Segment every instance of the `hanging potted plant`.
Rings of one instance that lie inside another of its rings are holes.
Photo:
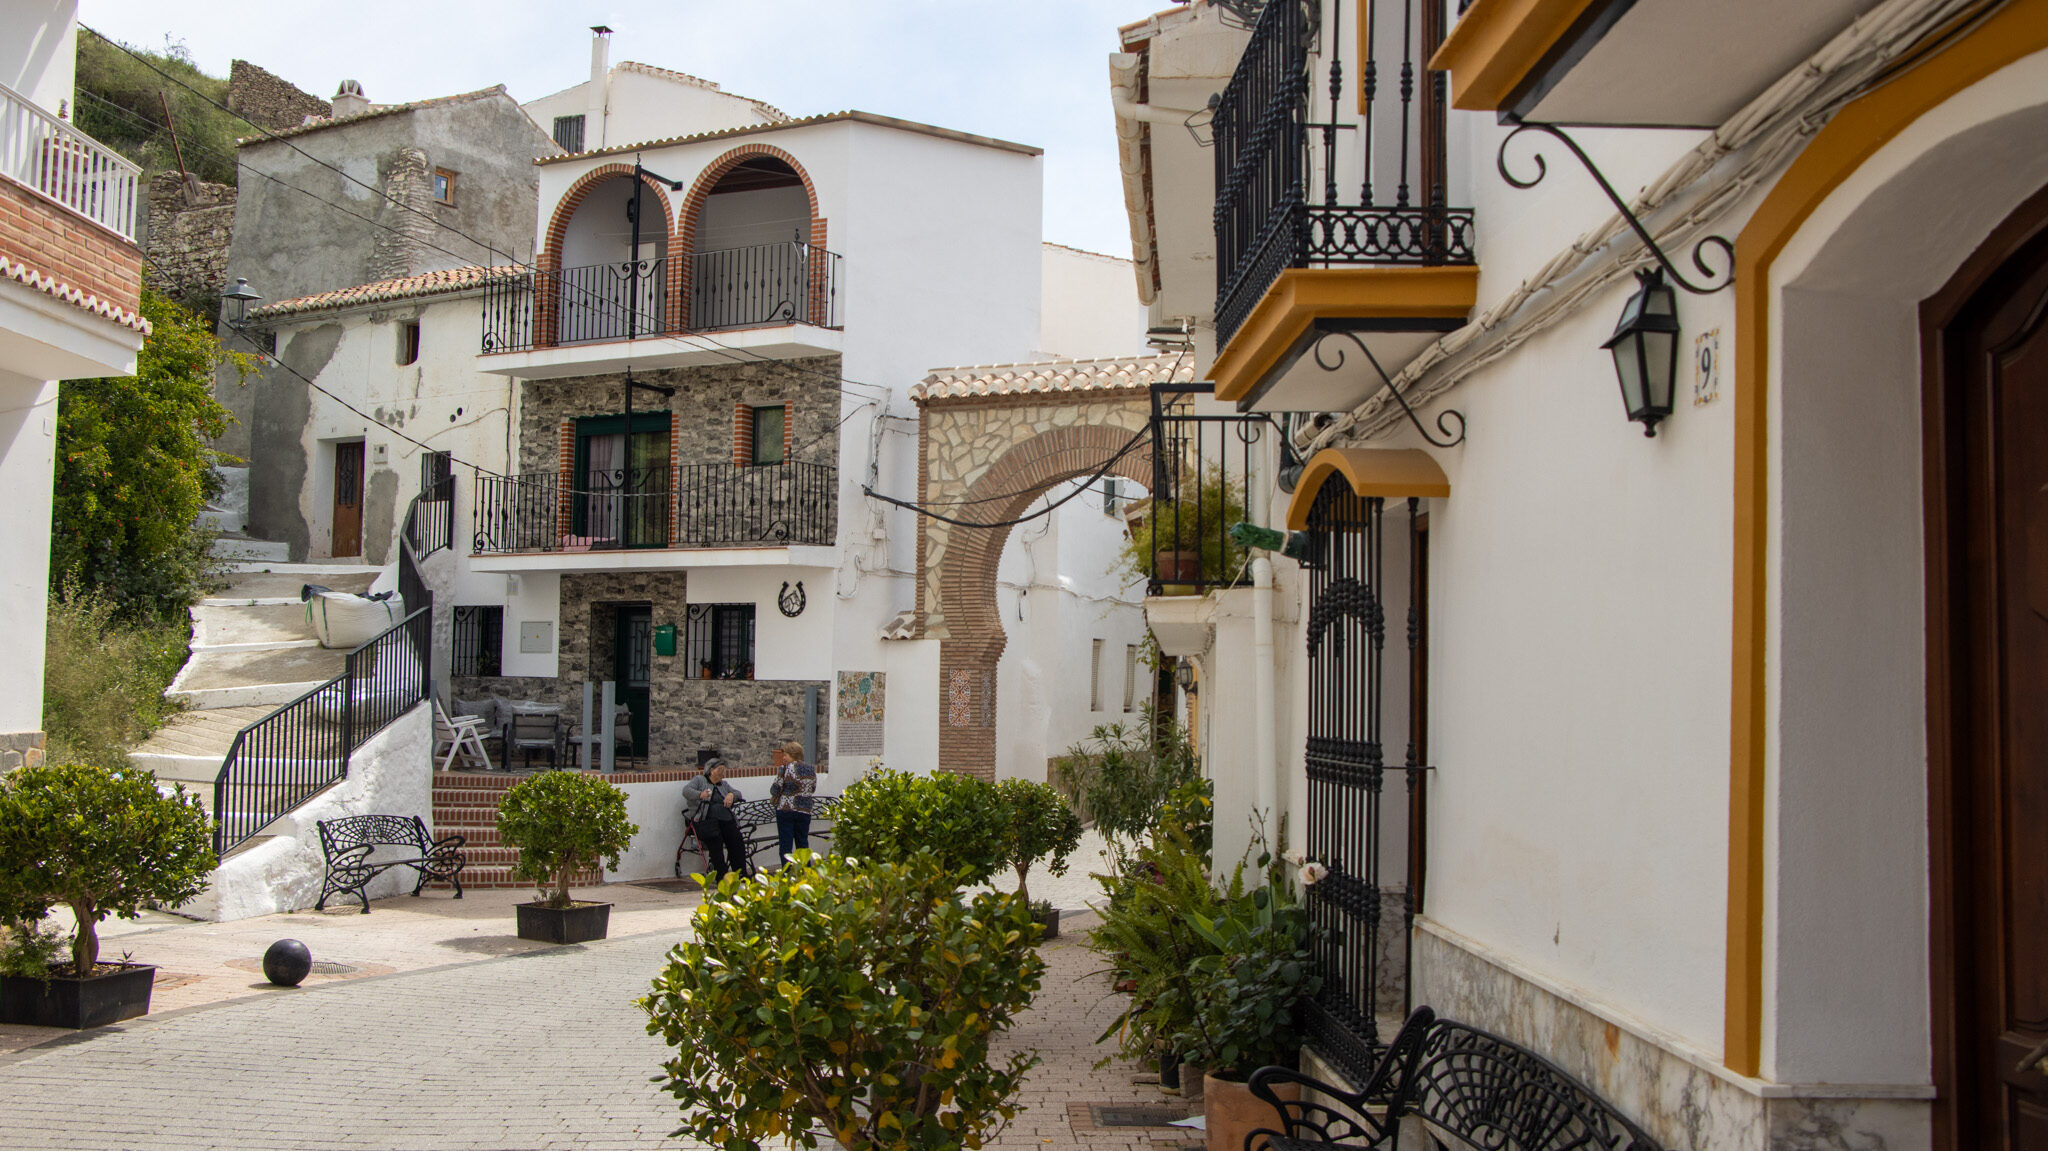
[[[217,861],[211,842],[211,824],[197,796],[176,785],[168,795],[160,791],[153,773],[135,768],[106,769],[87,765],[37,765],[0,776],[0,920],[12,924],[5,956],[9,973],[0,977],[0,1022],[84,1029],[147,1014],[155,966],[100,960],[97,926],[109,914],[133,919],[145,904],[175,906],[200,893]],[[68,962],[50,963],[60,945],[38,926],[53,905],[68,906],[75,921]]]
[[[1019,881],[1018,895],[1025,899],[1041,929],[1040,942],[1058,937],[1060,911],[1048,901],[1031,901],[1028,892],[1028,874],[1042,860],[1051,875],[1065,875],[1069,857],[1078,848],[1083,828],[1080,818],[1057,790],[1045,784],[1021,779],[1010,779],[998,784],[999,794],[1009,813],[1009,865],[1015,869]]]
[[[503,842],[520,849],[513,875],[537,882],[540,900],[516,905],[518,937],[567,945],[606,937],[611,903],[573,900],[568,889],[577,872],[595,867],[600,861],[613,870],[639,828],[628,820],[624,791],[594,775],[568,771],[550,771],[509,787],[499,804],[497,826]]]

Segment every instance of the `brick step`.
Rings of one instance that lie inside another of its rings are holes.
[[[535,888],[533,881],[513,878],[510,864],[485,865],[481,866],[471,863],[466,865],[461,875],[464,888]],[[572,886],[585,887],[599,886],[603,881],[601,873],[594,871],[586,871],[575,874],[571,880]]]
[[[466,847],[486,847],[498,845],[502,842],[495,827],[473,827],[436,824],[432,831],[436,838],[452,834],[460,835],[464,837]]]
[[[445,827],[457,830],[467,827],[496,827],[497,809],[490,807],[446,807],[436,804],[432,809],[432,824],[436,827]]]
[[[431,802],[437,806],[456,807],[472,807],[495,810],[504,792],[481,789],[447,788],[435,787],[431,793]]]

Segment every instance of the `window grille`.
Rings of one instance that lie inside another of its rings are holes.
[[[687,609],[685,645],[689,665],[700,678],[754,679],[756,604],[739,604],[692,604]]]
[[[1092,640],[1089,695],[1091,712],[1098,712],[1102,710],[1101,680],[1101,667],[1105,641],[1099,638]]]
[[[1117,477],[1105,477],[1102,482],[1102,509],[1105,515],[1116,516],[1120,514],[1123,506],[1121,480]]]
[[[567,152],[578,153],[584,151],[585,116],[580,114],[571,116],[559,116],[554,118],[552,135],[555,142]]]
[[[451,675],[458,677],[502,675],[503,606],[456,606],[453,612],[452,635]]]

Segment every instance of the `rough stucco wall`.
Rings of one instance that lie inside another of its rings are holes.
[[[306,555],[311,533],[300,508],[300,492],[308,476],[308,460],[301,436],[311,410],[307,385],[289,373],[271,368],[252,373],[240,396],[250,414],[236,414],[247,425],[250,441],[263,449],[249,455],[250,476],[249,525],[260,537],[287,542],[294,556]],[[317,378],[334,354],[344,333],[341,324],[325,324],[294,333],[278,351],[281,362],[307,378]]]
[[[796,368],[774,363],[752,363],[635,373],[638,380],[677,388],[673,398],[639,390],[634,397],[635,412],[667,410],[671,413],[671,461],[675,463],[719,463],[733,460],[736,404],[755,406],[789,405],[796,460],[834,465],[839,459],[839,358],[831,356],[790,361]],[[623,413],[623,375],[609,374],[525,382],[521,405],[518,468],[522,474],[551,473],[558,467],[559,427],[562,420]]]
[[[325,868],[316,821],[359,814],[419,815],[431,825],[432,727],[430,708],[418,705],[355,751],[346,778],[270,826],[274,838],[231,857],[214,873],[207,891],[177,909],[182,914],[215,921],[235,920],[311,907],[318,900]],[[371,884],[368,890],[372,900],[409,892],[418,877],[410,868],[393,868]],[[359,906],[351,896],[341,900]]]
[[[398,473],[388,468],[370,468],[363,506],[362,543],[364,562],[381,566],[395,557],[394,539],[399,515],[400,486]]]
[[[332,114],[331,105],[270,72],[245,60],[232,60],[226,103],[228,108],[251,122],[273,130],[299,126],[309,116],[325,117]]]

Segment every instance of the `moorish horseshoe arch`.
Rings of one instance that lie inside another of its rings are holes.
[[[940,373],[912,390],[920,409],[920,505],[961,520],[998,524],[1021,515],[1044,493],[1065,481],[1104,471],[1147,488],[1153,483],[1149,393],[1152,383],[1187,382],[1193,374],[1170,357],[1142,358],[969,370],[984,374]],[[991,780],[995,777],[997,724],[996,669],[1007,643],[996,600],[997,569],[1011,526],[978,527],[918,516],[918,594],[913,635],[939,641],[939,768]]]

